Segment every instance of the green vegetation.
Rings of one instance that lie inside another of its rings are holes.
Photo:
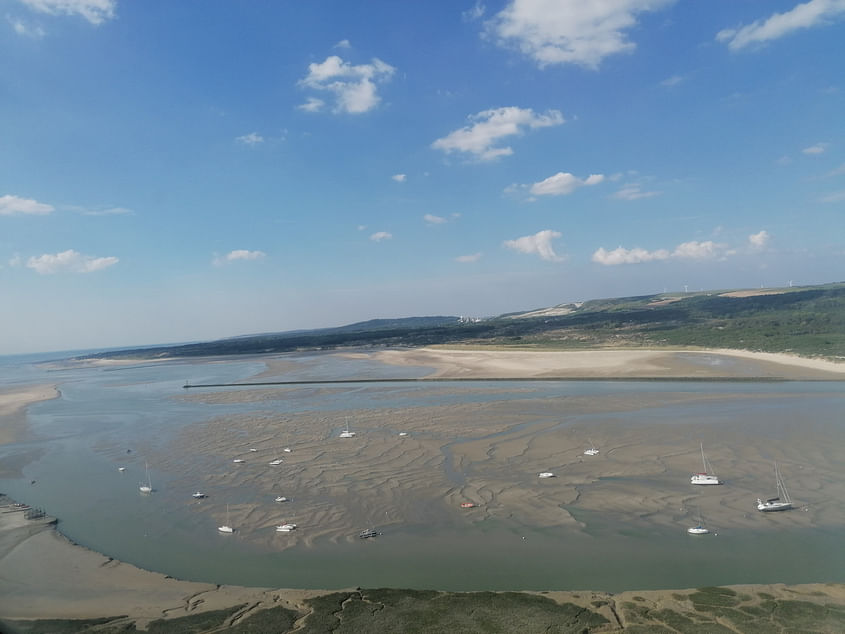
[[[147,631],[160,634],[170,632],[204,634],[223,632],[238,634],[369,634],[457,632],[467,633],[532,632],[570,633],[611,632],[650,634],[656,632],[774,634],[845,631],[845,605],[838,604],[835,597],[842,597],[842,586],[836,586],[832,595],[795,586],[776,590],[777,596],[763,592],[737,592],[730,588],[710,587],[646,597],[637,595],[626,601],[616,601],[608,594],[605,599],[591,602],[592,607],[605,614],[568,602],[559,603],[543,595],[515,592],[442,592],[426,590],[367,589],[332,593],[308,599],[305,610],[299,612],[283,607],[239,606],[175,618],[159,619],[149,623]],[[104,619],[19,621],[0,622],[0,631],[12,634],[118,633],[136,630],[135,619],[121,616]]]
[[[123,358],[152,358],[164,356],[199,356],[267,353],[372,346],[418,346],[449,344],[516,347],[534,349],[577,349],[635,347],[727,348],[771,352],[782,352],[833,359],[845,357],[845,283],[812,287],[750,291],[750,296],[734,297],[722,292],[702,292],[677,295],[665,294],[589,301],[559,312],[566,313],[524,317],[513,314],[467,324],[456,317],[432,317],[369,321],[338,328],[247,336],[202,343],[101,353],[92,357]]]
[[[560,604],[548,598],[533,594],[509,592],[448,593],[428,591],[378,589],[331,595],[309,603],[314,612],[305,619],[303,629],[297,630],[306,634],[316,634],[325,632],[374,633],[412,633],[452,631],[469,633],[496,632],[584,632],[609,622],[606,618],[588,609],[569,603]],[[337,611],[332,613],[334,624],[328,624],[321,609],[330,606]]]

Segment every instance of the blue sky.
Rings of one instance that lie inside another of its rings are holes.
[[[0,0],[0,354],[197,340],[251,333],[338,325],[371,318],[440,314],[484,316],[594,298],[684,290],[809,284],[845,280],[845,0],[780,1],[534,0],[400,2],[159,0]]]

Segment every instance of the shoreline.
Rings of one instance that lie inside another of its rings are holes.
[[[234,586],[180,580],[115,560],[70,541],[56,529],[56,518],[26,519],[23,511],[9,511],[12,500],[0,493],[0,618],[15,627],[45,619],[62,620],[105,619],[131,629],[145,629],[153,620],[168,620],[225,610],[233,615],[220,631],[226,631],[235,621],[271,610],[288,612],[286,632],[298,629],[309,616],[321,617],[319,598],[325,598],[332,617],[351,599],[366,598],[367,590],[307,590]],[[550,613],[567,606],[596,615],[596,625],[582,631],[623,632],[627,629],[644,625],[638,604],[651,610],[701,610],[708,595],[715,595],[721,607],[725,600],[739,602],[779,601],[821,611],[834,627],[842,623],[839,613],[828,614],[831,604],[845,612],[845,584],[833,583],[790,584],[748,584],[698,589],[671,589],[618,592],[584,591],[448,592],[405,590],[386,590],[391,597],[405,596],[405,601],[422,601],[423,610],[434,600],[460,596],[462,602],[475,599],[487,601],[491,595],[526,602],[535,611],[540,600]],[[494,614],[506,621],[509,615],[502,611]]]

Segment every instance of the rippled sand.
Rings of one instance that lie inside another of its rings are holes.
[[[650,421],[647,414],[632,425],[627,414],[656,408],[697,406],[756,399],[776,408],[778,400],[798,397],[787,395],[668,393],[537,398],[529,391],[505,401],[332,412],[314,411],[286,417],[261,410],[266,399],[297,398],[300,388],[248,389],[189,396],[217,402],[256,402],[256,412],[198,423],[185,429],[161,466],[171,472],[188,452],[196,458],[182,468],[185,488],[201,486],[216,494],[193,508],[223,524],[226,502],[230,503],[231,521],[244,539],[274,549],[321,540],[352,540],[363,527],[461,526],[493,520],[515,527],[564,525],[593,534],[622,521],[627,528],[686,527],[701,514],[714,531],[741,527],[768,530],[781,526],[841,525],[845,520],[845,508],[826,501],[845,496],[845,478],[841,455],[842,430],[823,422],[713,421],[696,425],[685,421]],[[799,509],[763,517],[755,509],[756,498],[775,495],[772,461],[777,460]],[[725,485],[713,487],[690,486],[689,475],[701,469],[699,441]],[[301,528],[291,534],[276,534],[271,527],[283,521],[294,521]],[[460,388],[431,384],[432,398]],[[601,450],[598,456],[583,455],[591,440]],[[339,438],[347,420],[355,438]],[[557,477],[540,480],[539,472],[552,471]],[[287,503],[272,502],[278,494],[292,499]],[[285,461],[277,467],[267,464],[278,457]],[[478,505],[471,509],[459,508],[464,501]]]

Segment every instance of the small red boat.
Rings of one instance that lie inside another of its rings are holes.
[[[460,504],[461,508],[465,508],[465,509],[469,508],[473,508],[477,506],[475,503],[469,502],[465,502]]]

